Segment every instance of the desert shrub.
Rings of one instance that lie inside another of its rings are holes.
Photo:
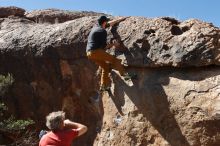
[[[0,75],[0,120],[0,145],[3,144],[5,144],[13,146],[32,146],[37,145],[36,133],[32,131],[28,130],[28,128],[29,126],[34,124],[34,121],[30,119],[25,120],[21,119],[17,119],[12,115],[8,114],[8,110],[7,106],[3,103],[2,99],[3,97],[7,92],[12,84],[13,84],[14,80],[13,76],[10,74],[9,74],[5,76],[4,75]],[[5,136],[8,139],[10,139],[10,142],[8,142],[4,143],[5,139],[4,141]]]

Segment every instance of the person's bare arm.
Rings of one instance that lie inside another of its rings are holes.
[[[118,23],[125,20],[125,19],[129,17],[121,17],[115,20],[110,21],[107,23],[111,26],[113,26]]]
[[[64,120],[64,127],[66,128],[77,129],[79,131],[78,136],[80,136],[87,132],[88,129],[87,126],[84,125],[79,123],[73,122],[67,119],[68,120]]]

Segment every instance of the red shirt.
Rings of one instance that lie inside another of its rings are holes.
[[[79,131],[76,129],[72,129],[70,130],[65,130],[54,132],[49,132],[41,138],[39,145],[40,146],[71,146],[72,141],[74,138],[78,136]]]

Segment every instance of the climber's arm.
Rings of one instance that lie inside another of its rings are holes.
[[[115,20],[110,21],[107,23],[111,26],[113,26],[118,23],[125,20],[125,19],[129,17],[121,17]]]

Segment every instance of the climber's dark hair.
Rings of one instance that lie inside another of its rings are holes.
[[[103,15],[104,16],[100,16],[98,19],[98,24],[101,25],[105,22],[108,22],[110,19]]]

